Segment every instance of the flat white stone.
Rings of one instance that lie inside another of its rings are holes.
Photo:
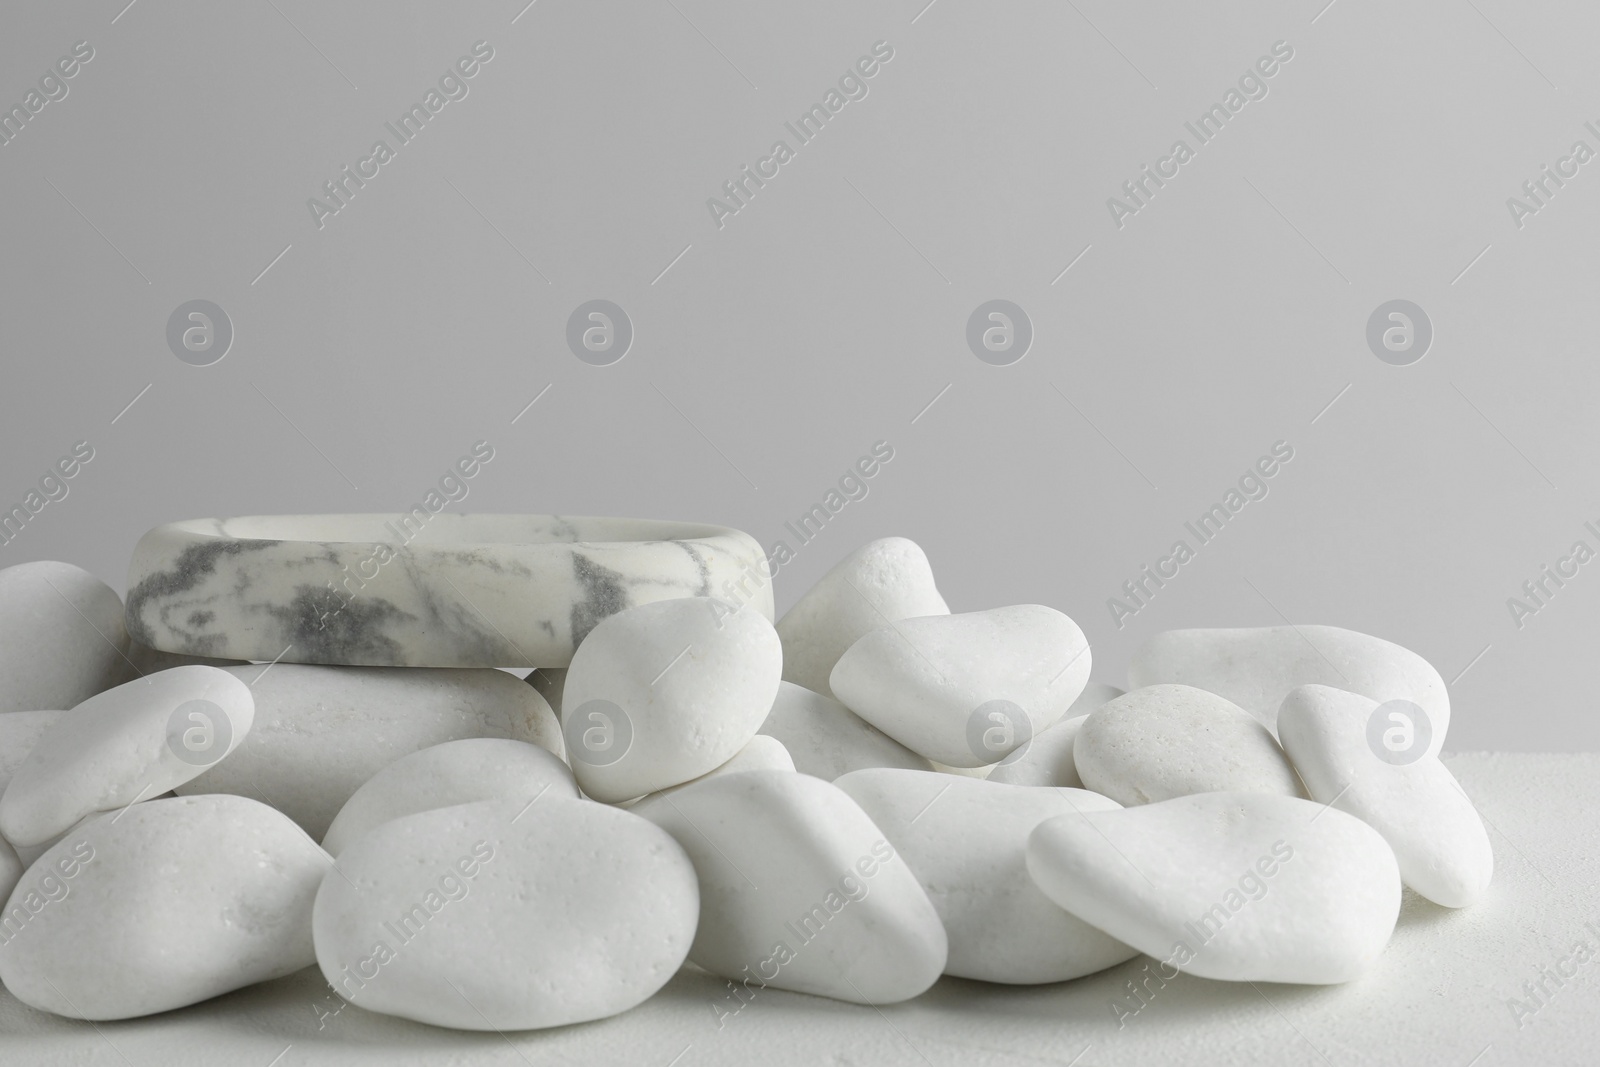
[[[314,962],[311,924],[313,899],[331,859],[291,821],[271,808],[237,796],[203,796],[157,800],[135,805],[119,816],[95,818],[36,860],[12,892],[0,928],[0,979],[18,999],[35,1008],[78,1019],[115,1020],[167,1011],[300,970]]]
[[[1401,884],[1393,853],[1378,832],[1352,816],[1305,799],[1253,793],[1204,793],[1127,809],[1056,817],[1039,824],[1028,841],[1026,866],[1042,891],[1071,913],[1161,962],[1163,979],[1181,972],[1222,980],[1322,984],[1350,981],[1371,966],[1388,942],[1400,910]]]
[[[519,1030],[572,1024],[618,1014],[648,999],[679,970],[694,936],[699,907],[695,873],[682,849],[656,826],[628,812],[596,802],[546,796],[525,809],[520,799],[488,801],[423,812],[385,823],[348,845],[317,893],[314,922],[317,963],[336,994],[367,1010],[465,1030]]]
[[[0,568],[0,713],[70,708],[130,677],[132,669],[124,657],[128,644],[121,599],[107,584],[80,568],[60,561],[38,561]]]
[[[1073,743],[1079,728],[1090,713],[1125,692],[1117,687],[1090,681],[1059,722],[1041,732],[994,767],[987,780],[1003,784],[1084,788],[1073,759]]]
[[[49,710],[0,713],[0,794],[3,794],[12,776],[45,731],[64,712]]]
[[[319,841],[341,808],[364,782],[398,758],[444,742],[473,737],[512,738],[558,752],[560,744],[559,721],[535,690],[507,672],[490,669],[336,667],[283,663],[224,668],[250,685],[255,701],[255,720],[249,737],[225,760],[176,790],[181,794],[229,793],[247,796],[280,809]]]
[[[1197,793],[1218,792],[1256,792],[1292,796],[1305,796],[1294,770],[1269,730],[1250,714],[1217,694],[1183,685],[1156,685],[1134,690],[1112,700],[1087,717],[1073,743],[1073,760],[1084,786],[1130,807]]]
[[[269,661],[350,665],[461,667],[563,667],[599,620],[626,607],[675,597],[722,595],[736,587],[741,601],[772,620],[773,604],[765,552],[749,534],[717,526],[638,519],[446,512],[444,499],[433,493],[438,506],[401,515],[369,514],[262,516],[189,520],[162,525],[143,535],[133,552],[128,578],[127,627],[143,645],[175,653]]]
[[[1098,794],[1076,789],[1045,789],[960,779],[933,772],[895,769],[866,769],[847,774],[834,783],[860,805],[907,863],[937,910],[950,940],[945,974],[1000,983],[1035,984],[1078,978],[1135,957],[1139,952],[1063,910],[1039,890],[1025,868],[1027,837],[1038,824],[1055,816],[1116,809],[1120,805]]]
[[[781,741],[790,753],[797,771],[831,781],[848,772],[871,767],[892,767],[928,770],[931,763],[857,716],[837,700],[784,680],[761,728],[761,735],[769,735]]]
[[[1439,752],[1450,721],[1449,699],[1443,679],[1431,665],[1416,653],[1383,639],[1334,626],[1302,625],[1259,628],[1170,630],[1155,635],[1134,653],[1129,670],[1131,689],[1166,683],[1191,685],[1226,697],[1275,730],[1279,707],[1290,690],[1304,684],[1320,684],[1359,693],[1379,701],[1404,698],[1421,706],[1428,720],[1431,752]]]
[[[336,858],[351,842],[385,822],[419,812],[484,800],[519,799],[525,802],[544,796],[576,799],[580,796],[570,769],[549,750],[518,740],[499,738],[465,738],[425,748],[395,760],[362,784],[342,807],[323,838],[322,847]]]
[[[182,666],[143,677],[93,696],[51,723],[13,774],[0,801],[0,834],[17,846],[35,845],[65,830],[87,814],[115,808],[164,793],[196,777],[234,751],[251,730],[255,705],[249,686],[226,670],[205,666]]]
[[[948,614],[950,610],[936,588],[929,560],[918,544],[903,537],[888,537],[869,542],[832,568],[786,612],[776,627],[783,642],[784,680],[831,697],[830,674],[837,660],[856,640],[882,625],[914,617]]]
[[[970,613],[906,619],[872,631],[855,642],[833,667],[832,691],[851,710],[911,750],[949,767],[967,768],[996,763],[1033,736],[1058,721],[1085,688],[1091,663],[1089,647],[1076,622],[1057,610],[1040,605],[1019,605]]]
[[[837,787],[809,775],[769,771],[714,776],[683,790],[638,804],[633,810],[663,827],[681,844],[694,864],[700,887],[700,919],[690,956],[694,963],[741,985],[747,995],[767,986],[859,1003],[886,1004],[914,998],[936,982],[946,963],[948,940],[935,908],[893,845],[855,802]]]
[[[1403,741],[1407,723],[1391,719],[1375,700],[1324,686],[1308,685],[1292,690],[1279,710],[1279,736],[1313,799],[1354,815],[1378,830],[1394,850],[1404,883],[1423,896],[1446,907],[1459,908],[1477,902],[1487,890],[1495,868],[1491,842],[1473,804],[1437,756],[1425,751],[1409,762],[1402,746],[1398,755],[1384,746],[1384,735],[1395,729],[1394,741]]]
[[[565,679],[562,709],[570,762],[584,794],[610,804],[693,780],[727,762],[755,736],[775,698],[781,674],[782,646],[770,622],[756,611],[709,598],[682,598],[641,605],[614,614],[595,627],[573,658]]]

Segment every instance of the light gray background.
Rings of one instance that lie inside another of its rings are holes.
[[[769,545],[879,438],[896,457],[777,578],[780,611],[851,548],[890,533],[922,543],[956,611],[1036,600],[1068,611],[1091,637],[1097,678],[1119,684],[1139,642],[1163,628],[1321,622],[1372,632],[1416,649],[1454,683],[1451,748],[1600,748],[1588,677],[1600,628],[1600,561],[1589,564],[1519,631],[1505,602],[1600,520],[1593,428],[1600,160],[1591,163],[1519,230],[1505,201],[1568,149],[1600,115],[1596,12],[1589,4],[1462,0],[1224,5],[941,1],[760,3],[707,0],[434,3],[8,3],[0,17],[0,103],[9,108],[80,39],[96,56],[0,155],[1,501],[8,505],[79,438],[97,450],[70,490],[0,551],[0,564],[60,557],[124,586],[127,551],[150,525],[197,515],[405,509],[480,437],[497,448],[464,508],[685,518],[737,525]],[[1104,602],[1281,438],[1296,457],[1199,557],[1119,631]],[[705,203],[881,39],[896,55],[826,130],[719,232]],[[319,232],[305,204],[481,38],[496,52],[469,87]],[[1280,39],[1296,53],[1255,100],[1120,231],[1105,204]],[[579,363],[563,342],[568,313],[597,296],[627,309],[637,334],[627,358],[605,369]],[[1368,314],[1394,297],[1420,303],[1437,330],[1431,352],[1409,368],[1381,364],[1363,340]],[[1034,322],[1033,350],[1012,367],[985,366],[965,346],[967,315],[992,297],[1016,301]],[[227,358],[203,369],[179,362],[164,341],[172,309],[196,297],[221,304],[237,331]]]

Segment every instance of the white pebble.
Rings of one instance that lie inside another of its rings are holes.
[[[690,960],[758,994],[764,985],[858,1003],[885,1004],[911,999],[929,988],[944,969],[949,943],[937,912],[905,862],[861,808],[837,787],[809,775],[758,771],[714,777],[664,797],[650,799],[632,809],[667,830],[688,852],[699,880],[701,913]]]
[[[1125,692],[1119,688],[1091,681],[1059,722],[1041,732],[994,767],[987,780],[1003,784],[1084,788],[1073,759],[1073,743],[1078,730],[1089,714]]]
[[[314,923],[317,963],[336,994],[367,1010],[464,1030],[519,1030],[566,1025],[615,1015],[648,999],[679,970],[694,936],[699,907],[694,870],[683,850],[656,826],[625,811],[595,802],[546,796],[525,810],[521,799],[487,801],[423,812],[385,823],[348,845],[316,895]]]
[[[1488,888],[1494,869],[1492,845],[1474,806],[1444,764],[1432,752],[1407,753],[1398,743],[1410,728],[1404,721],[1390,719],[1375,700],[1324,686],[1309,685],[1293,690],[1283,702],[1278,721],[1281,740],[1313,799],[1350,813],[1377,829],[1394,849],[1403,881],[1422,896],[1447,907],[1458,908],[1477,902]]]
[[[41,560],[0,569],[0,713],[71,708],[133,676],[133,669],[124,657],[129,645],[120,596],[101,580],[72,564]]]
[[[1311,801],[1268,794],[1204,793],[1137,807],[1053,818],[1037,826],[1029,840],[1026,866],[1043,892],[1071,913],[1160,961],[1164,978],[1169,970],[1222,980],[1327,984],[1349,981],[1370,967],[1387,944],[1400,911],[1401,885],[1394,855],[1381,836],[1360,820]]]
[[[1255,792],[1304,797],[1298,777],[1270,731],[1247,712],[1216,694],[1183,685],[1157,685],[1134,690],[1113,700],[1087,717],[1073,743],[1074,762],[1084,786],[1129,806],[1205,792]]]
[[[227,759],[176,790],[181,794],[229,793],[247,796],[280,809],[319,841],[336,815],[361,785],[398,758],[444,742],[473,737],[511,738],[559,752],[561,734],[556,716],[535,690],[513,675],[491,668],[349,667],[282,663],[224,668],[251,686],[257,707],[250,736]]]
[[[830,674],[838,658],[859,638],[884,624],[914,617],[949,614],[948,606],[937,590],[927,557],[916,543],[898,536],[871,541],[835,566],[795,603],[776,625],[783,644],[784,680],[831,697]]]
[[[1360,693],[1378,701],[1405,699],[1420,705],[1427,717],[1432,751],[1438,752],[1450,722],[1450,707],[1444,681],[1435,669],[1419,655],[1390,641],[1326,624],[1258,628],[1173,630],[1156,634],[1134,654],[1128,671],[1133,689],[1163,683],[1185,684],[1216,693],[1234,702],[1275,730],[1279,707],[1290,690],[1304,684],[1321,684]]]
[[[248,685],[222,669],[205,666],[181,666],[134,680],[92,697],[53,721],[15,771],[0,801],[0,833],[16,846],[34,845],[62,832],[89,813],[116,808],[164,793],[196,777],[232,752],[251,730],[255,705]]]
[[[833,667],[832,691],[850,709],[911,750],[949,767],[968,768],[997,763],[1031,737],[1060,720],[1086,685],[1092,657],[1081,629],[1065,614],[1043,605],[1019,605],[970,613],[907,619],[872,631],[855,642]]]
[[[869,769],[849,773],[834,783],[861,806],[913,871],[938,912],[950,940],[945,974],[994,982],[1024,984],[1056,982],[1083,976],[1131,959],[1139,952],[1062,910],[1036,887],[1025,866],[1027,837],[1038,824],[1053,816],[1117,809],[1115,801],[1078,789],[1044,789],[954,778],[932,772],[892,769]]]
[[[131,1018],[182,1007],[249,985],[290,974],[313,963],[312,902],[331,860],[310,838],[277,811],[239,796],[203,796],[156,800],[133,806],[116,818],[97,817],[36,860],[13,891],[0,924],[0,980],[24,1004],[60,1015],[97,1021]]]
[[[428,747],[390,763],[357,789],[335,817],[323,839],[323,848],[336,857],[354,840],[382,824],[410,814],[484,800],[519,799],[525,802],[544,796],[576,799],[580,795],[570,770],[556,756],[542,747],[517,740],[497,738],[467,738]]]
[[[24,872],[25,866],[13,848],[5,840],[0,840],[0,899],[8,899]],[[4,917],[0,915],[0,923],[4,922]],[[0,924],[0,932],[5,929]]]
[[[776,695],[782,667],[782,647],[771,623],[755,609],[738,609],[713,598],[697,597],[659,601],[625,609],[599,622],[576,650],[565,679],[562,709],[569,759],[585,795],[613,804],[688,781],[726,763],[755,736]]]
[[[760,732],[781,740],[792,756],[797,771],[831,781],[850,771],[872,767],[893,767],[928,770],[930,762],[908,749],[850,711],[837,700],[784,680]]]
[[[0,713],[0,794],[4,793],[12,776],[45,731],[64,712],[52,710]]]

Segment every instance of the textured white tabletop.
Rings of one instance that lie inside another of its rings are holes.
[[[1144,962],[1142,958],[1082,980],[1042,987],[1004,987],[947,978],[916,1001],[880,1010],[766,990],[733,1015],[722,980],[685,970],[645,1005],[614,1019],[556,1030],[498,1036],[437,1029],[339,1006],[315,969],[162,1016],[97,1026],[36,1013],[0,992],[0,1065],[102,1065],[294,1067],[303,1064],[578,1064],[694,1067],[698,1064],[949,1065],[1120,1064],[1274,1065],[1440,1064],[1450,1066],[1600,1064],[1600,755],[1468,754],[1446,758],[1489,825],[1497,856],[1496,880],[1485,902],[1456,913],[1408,895],[1397,932],[1377,968],[1356,983],[1327,988],[1234,984],[1179,976],[1120,1026],[1111,1005]],[[1547,990],[1532,1001],[1524,983]],[[1527,1005],[1519,1018],[1509,1000]]]

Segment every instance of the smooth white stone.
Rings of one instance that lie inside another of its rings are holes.
[[[217,667],[240,666],[249,661],[161,651],[151,648],[137,641],[130,640],[127,655],[128,663],[124,665],[129,667],[128,679],[171,669],[178,666],[200,665]]]
[[[918,544],[903,537],[890,537],[869,542],[832,568],[788,610],[776,626],[784,647],[784,680],[831,697],[830,674],[839,657],[860,637],[887,623],[915,617],[949,614],[949,609],[936,587],[928,559]]]
[[[1286,796],[1304,796],[1298,777],[1270,731],[1247,712],[1216,694],[1184,685],[1156,685],[1132,691],[1107,703],[1087,717],[1072,743],[1074,763],[1084,786],[1129,807],[1198,793],[1217,792],[1269,793]]]
[[[1290,690],[1304,684],[1320,684],[1359,693],[1378,701],[1403,698],[1418,704],[1429,719],[1432,752],[1438,753],[1449,725],[1450,709],[1445,683],[1437,671],[1419,655],[1387,640],[1334,626],[1302,625],[1259,628],[1170,630],[1157,634],[1136,651],[1128,668],[1132,689],[1165,683],[1186,684],[1229,698],[1275,731],[1279,707]]]
[[[648,999],[678,971],[693,939],[699,908],[695,872],[683,850],[656,826],[628,812],[595,802],[546,796],[525,810],[521,799],[488,801],[423,812],[385,823],[348,845],[316,895],[314,922],[317,963],[336,994],[363,1008],[441,1026],[470,1030],[518,1030],[571,1024],[618,1014]]]
[[[0,713],[0,794],[4,793],[12,776],[45,731],[54,721],[65,713],[60,711],[41,710],[37,711]]]
[[[1043,605],[1019,605],[970,613],[907,619],[872,631],[854,643],[839,660],[832,673],[833,692],[847,707],[911,750],[949,767],[975,767],[995,763],[1061,718],[1085,687],[1092,661],[1082,630],[1067,615]],[[1029,724],[1008,721],[1025,714]]]
[[[701,913],[690,958],[701,967],[734,981],[820,995],[857,1003],[886,1004],[916,997],[936,981],[945,964],[949,943],[939,916],[910,869],[862,809],[837,787],[809,775],[768,771],[716,776],[675,793],[641,803],[633,810],[666,829],[687,851],[698,875]]]
[[[107,584],[80,568],[60,561],[35,561],[0,569],[0,713],[70,708],[126,679],[131,669],[124,657],[129,645],[121,599]]]
[[[780,739],[792,756],[796,771],[831,781],[850,771],[872,767],[893,767],[929,770],[931,764],[856,715],[835,699],[783,680],[760,733]]]
[[[336,857],[353,841],[379,825],[407,815],[472,802],[502,799],[520,799],[525,802],[543,796],[577,799],[580,795],[569,767],[545,748],[518,740],[497,738],[467,738],[428,747],[390,763],[357,789],[335,817],[323,839],[323,849]]]
[[[225,669],[251,686],[257,708],[250,736],[225,760],[176,790],[181,794],[229,793],[247,796],[280,809],[319,841],[341,808],[364,782],[401,757],[444,742],[473,737],[511,738],[559,752],[560,732],[557,717],[534,689],[505,671],[476,668],[358,668],[278,663]]]
[[[1116,687],[1090,681],[1061,721],[1041,732],[994,767],[987,780],[1003,784],[1084,788],[1073,760],[1073,744],[1077,731],[1089,714],[1111,700],[1123,695],[1124,691]]]
[[[681,598],[629,608],[603,620],[575,653],[565,680],[563,702],[569,759],[584,794],[606,802],[619,802],[695,779],[728,761],[756,735],[775,697],[781,675],[782,647],[772,625],[761,613],[709,598]]]
[[[1458,909],[1478,901],[1488,889],[1494,870],[1493,849],[1480,816],[1452,774],[1433,753],[1425,753],[1412,762],[1392,764],[1373,747],[1368,727],[1380,705],[1367,697],[1323,686],[1310,685],[1291,690],[1278,715],[1280,738],[1313,799],[1350,813],[1377,829],[1394,849],[1403,881],[1416,892],[1441,905]],[[1381,731],[1396,727],[1383,715],[1377,744],[1382,745]]]
[[[312,903],[331,859],[291,821],[271,808],[237,796],[203,796],[157,800],[135,805],[116,818],[96,817],[37,860],[13,892],[6,907],[6,943],[0,946],[0,981],[25,1004],[60,1015],[89,1020],[125,1019],[183,1007],[245,986],[290,974],[313,963]]]
[[[0,801],[0,833],[15,845],[34,845],[62,832],[88,813],[120,807],[172,789],[196,777],[234,751],[251,730],[255,706],[249,686],[225,670],[204,666],[181,666],[132,681],[96,695],[55,719],[16,769]]]
[[[440,512],[446,501],[434,493],[438,506],[409,513],[264,516],[187,520],[156,527],[138,541],[129,566],[127,625],[134,638],[151,647],[179,653],[258,660],[343,665],[463,667],[562,667],[598,621],[625,607],[676,597],[720,595],[736,587],[742,602],[772,620],[773,602],[765,553],[755,539],[740,531],[708,525],[638,519]]]
[[[1074,915],[1164,963],[1164,968],[1222,980],[1328,984],[1352,980],[1368,968],[1386,946],[1399,914],[1401,885],[1394,855],[1381,836],[1360,820],[1308,800],[1267,794],[1207,793],[1116,811],[1086,813],[1049,819],[1035,828],[1027,846],[1027,868],[1042,891]]]
[[[1027,837],[1038,824],[1055,816],[1116,809],[1118,804],[1100,795],[1078,789],[1040,789],[978,781],[956,781],[935,772],[893,769],[868,769],[845,774],[835,784],[858,803],[908,864],[937,910],[950,940],[945,974],[999,983],[1032,984],[1062,981],[1092,973],[1135,957],[1139,952],[1064,911],[1038,889],[1025,867]]]

